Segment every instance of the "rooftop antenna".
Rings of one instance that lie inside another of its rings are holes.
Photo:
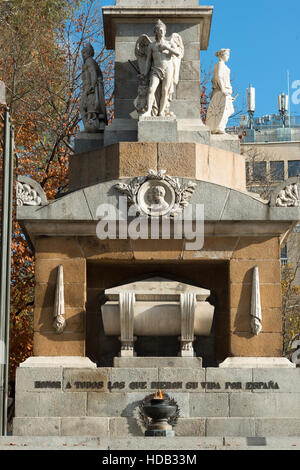
[[[254,127],[254,122],[255,102],[255,88],[250,84],[249,88],[247,88],[247,100],[249,119],[249,129],[253,129]]]
[[[290,73],[291,72],[287,71],[288,90],[288,117],[289,127],[291,127],[291,108],[290,91]]]

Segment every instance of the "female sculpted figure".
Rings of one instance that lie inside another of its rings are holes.
[[[230,49],[221,49],[216,54],[220,61],[215,65],[213,73],[212,85],[213,89],[210,103],[206,119],[206,124],[210,129],[213,134],[226,134],[225,129],[229,118],[234,112],[232,93],[232,88],[230,78],[230,70],[226,65],[230,57]]]

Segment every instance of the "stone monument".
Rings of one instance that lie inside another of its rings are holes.
[[[82,93],[80,105],[80,109],[84,130],[78,137],[76,141],[76,152],[80,151],[82,144],[85,151],[94,147],[99,148],[103,145],[103,134],[107,121],[103,75],[99,66],[94,58],[95,51],[93,47],[90,43],[83,47],[82,52],[83,63],[82,70]]]
[[[299,435],[300,410],[299,403],[300,371],[282,355],[281,277],[280,248],[300,217],[299,198],[299,179],[291,179],[275,188],[269,202],[247,192],[244,156],[240,155],[238,143],[223,134],[212,134],[200,119],[200,52],[208,48],[213,7],[199,6],[197,0],[155,0],[152,4],[145,0],[117,0],[115,7],[103,7],[106,47],[115,50],[115,119],[104,130],[104,141],[91,151],[86,138],[86,148],[71,158],[69,192],[57,200],[47,201],[43,189],[32,180],[21,176],[17,217],[35,253],[34,355],[19,366],[16,379],[16,411],[13,431],[15,435],[94,436],[110,439],[114,437],[145,439],[145,420],[141,419],[141,410],[160,388],[176,409],[175,439],[184,436],[254,436]],[[223,83],[226,99],[216,87],[215,101],[218,95],[223,104],[220,128],[224,125],[232,92],[228,81]],[[156,85],[163,85],[165,77],[172,77],[172,87],[165,86],[165,95],[153,93]],[[147,51],[148,65],[143,70]]]
[[[230,78],[230,69],[226,66],[226,62],[228,62],[230,55],[230,49],[221,49],[216,53],[216,57],[218,57],[219,61],[214,67],[212,83],[212,92],[209,106],[206,119],[206,124],[210,129],[213,134],[226,134],[225,128],[226,128],[229,118],[234,112],[232,93],[232,88]]]

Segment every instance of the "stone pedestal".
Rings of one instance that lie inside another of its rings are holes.
[[[140,357],[127,358],[123,357],[114,357],[114,367],[119,368],[131,368],[138,369],[153,368],[157,367],[162,368],[170,368],[179,369],[183,368],[188,369],[197,369],[202,368],[202,358],[200,357]]]
[[[177,121],[175,117],[140,117],[138,124],[138,142],[178,142],[178,130]]]
[[[228,135],[230,134],[220,135],[212,134],[211,137],[210,141],[210,145],[224,150],[238,154],[240,154],[240,139],[235,135]]]
[[[104,145],[104,127],[102,132],[94,133],[80,132],[77,136],[75,140],[75,149],[74,153],[76,154],[80,154],[83,152],[88,152],[88,151],[101,149]]]
[[[93,368],[71,367],[72,359],[55,367],[47,365],[47,359],[44,367],[21,367],[17,369],[15,415],[13,427],[13,436],[96,436],[101,439],[140,437],[144,435],[145,428],[139,417],[140,406],[145,398],[160,389],[176,402],[179,409],[179,423],[173,428],[176,437],[214,437],[237,436],[241,437],[300,436],[300,409],[299,405],[300,369],[291,369],[271,368],[261,369],[175,368],[164,367],[142,368]]]

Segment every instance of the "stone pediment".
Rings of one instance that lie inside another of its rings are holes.
[[[180,294],[195,294],[197,301],[206,301],[210,295],[210,291],[199,287],[161,277],[154,277],[144,280],[138,281],[108,289],[105,292],[106,297],[110,300],[119,300],[119,294],[123,292],[134,292],[135,294],[136,300],[151,301],[158,301],[163,300],[176,301],[180,301]]]

